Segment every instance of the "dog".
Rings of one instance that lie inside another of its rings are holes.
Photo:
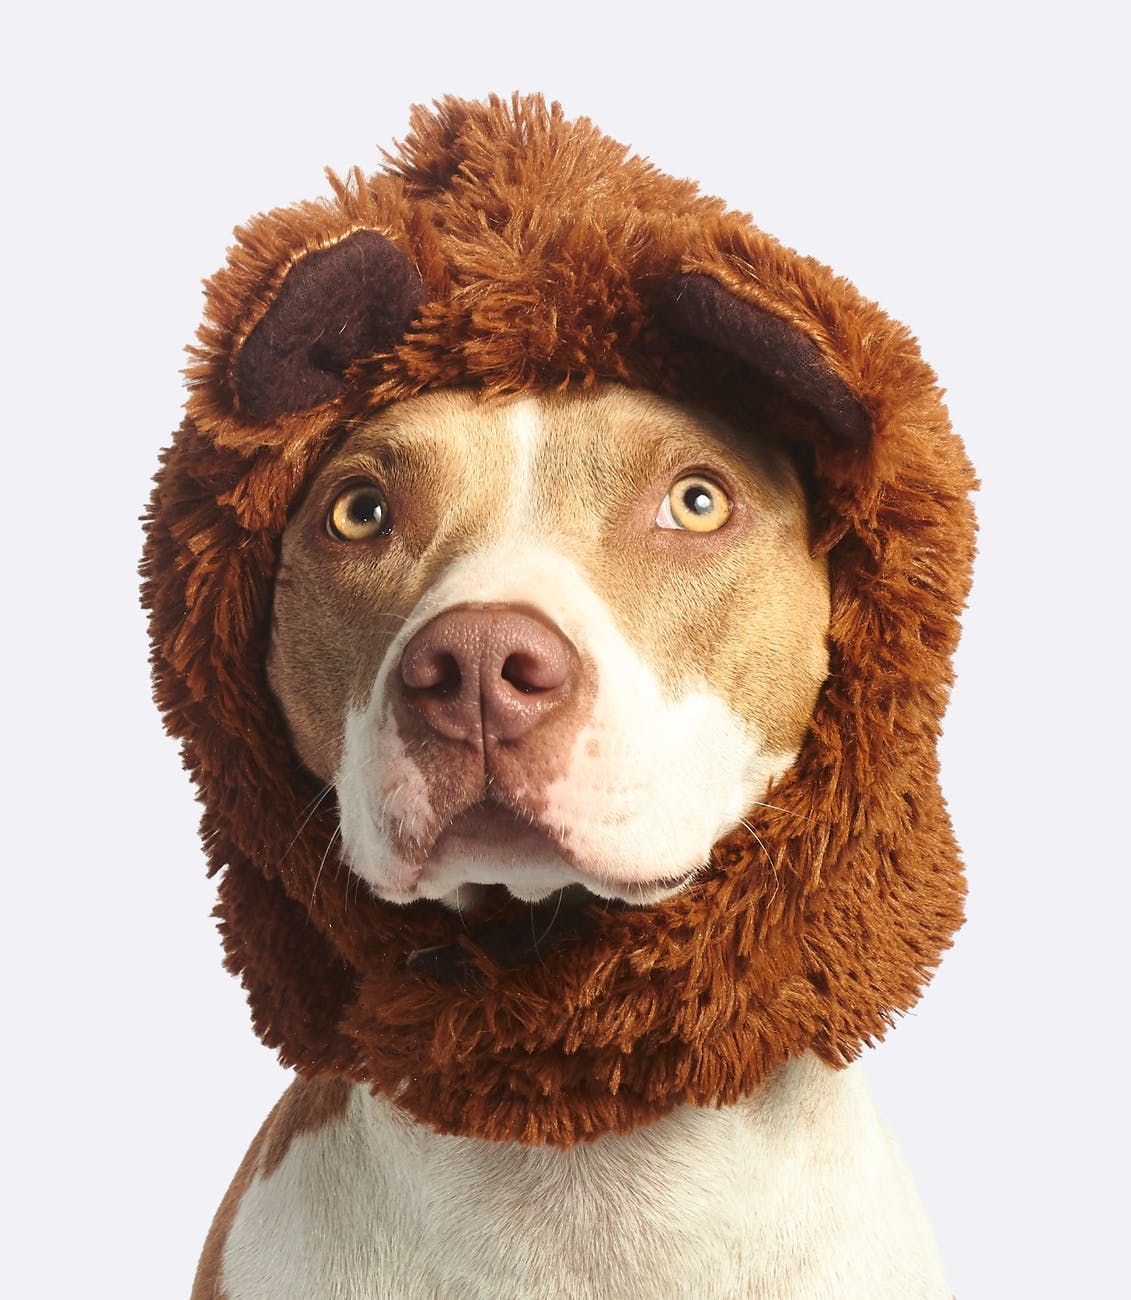
[[[193,367],[187,419],[164,460],[149,510],[144,571],[157,699],[199,788],[228,964],[245,982],[256,1031],[298,1075],[255,1139],[216,1216],[199,1265],[193,1300],[627,1300],[631,1299],[932,1300],[951,1294],[908,1170],[870,1103],[855,1056],[911,1006],[962,918],[963,884],[933,754],[973,551],[972,474],[913,340],[845,283],[536,97],[420,110],[393,172],[333,182],[334,198],[255,218],[213,282]]]
[[[268,672],[304,765],[338,792],[345,862],[380,897],[401,905],[428,898],[473,914],[476,892],[493,885],[554,910],[571,907],[571,890],[637,907],[687,887],[706,866],[712,849],[793,765],[827,672],[828,582],[825,561],[811,556],[808,512],[798,475],[783,450],[650,395],[612,388],[493,405],[461,391],[417,397],[362,427],[323,465],[284,537]],[[685,1108],[648,1128],[563,1152],[433,1134],[360,1086],[297,1082],[264,1128],[211,1238],[198,1296],[261,1297],[716,1297],[923,1297],[948,1295],[936,1251],[899,1156],[871,1108],[858,1073],[801,1059],[745,1103],[722,1109]]]

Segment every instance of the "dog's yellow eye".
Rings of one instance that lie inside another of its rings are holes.
[[[327,520],[327,528],[331,535],[342,541],[359,541],[368,540],[388,531],[391,521],[387,504],[381,491],[373,484],[366,483],[350,486],[335,499]]]
[[[695,474],[680,478],[672,487],[660,507],[655,522],[659,527],[700,532],[712,532],[722,527],[730,517],[732,508],[731,503],[722,487],[707,476]]]

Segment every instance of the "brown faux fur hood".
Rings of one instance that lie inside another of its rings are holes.
[[[961,920],[962,872],[937,779],[936,744],[973,554],[972,474],[932,376],[908,332],[820,264],[796,255],[687,181],[675,181],[539,97],[418,109],[400,153],[377,175],[332,179],[333,197],[254,217],[207,288],[206,320],[194,350],[186,419],[162,462],[151,504],[143,565],[157,699],[198,787],[228,966],[243,978],[258,1035],[303,1075],[344,1075],[388,1094],[414,1115],[444,1131],[562,1145],[650,1120],[679,1103],[734,1102],[788,1058],[811,1050],[833,1066],[848,1062],[915,1001]],[[710,870],[691,888],[653,907],[589,910],[584,927],[525,965],[506,962],[439,903],[399,907],[377,900],[335,860],[336,810],[298,761],[265,676],[274,574],[283,527],[320,459],[354,423],[379,407],[435,387],[468,386],[493,396],[611,380],[713,405],[750,427],[769,428],[801,447],[814,498],[815,546],[828,551],[832,580],[831,669],[798,764],[741,831],[717,845]],[[454,980],[407,955],[452,944],[465,954]]]

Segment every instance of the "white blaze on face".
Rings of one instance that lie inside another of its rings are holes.
[[[513,534],[524,531],[530,523],[530,511],[534,501],[535,465],[541,441],[542,432],[537,399],[528,398],[514,403],[509,415],[508,425],[515,451],[514,467],[511,481],[510,508],[507,531]]]
[[[456,557],[423,595],[390,645],[366,699],[349,708],[336,780],[345,860],[384,899],[400,902],[448,896],[465,884],[504,884],[517,896],[535,899],[577,882],[599,895],[634,902],[651,902],[676,890],[707,862],[711,849],[793,764],[795,753],[769,752],[754,722],[742,716],[689,667],[687,679],[672,685],[620,629],[633,612],[613,609],[598,595],[565,537],[539,538],[536,473],[542,445],[539,402],[524,399],[507,411],[512,447],[509,477],[498,482],[498,511],[479,548]],[[430,845],[445,828],[434,811],[425,758],[404,743],[392,708],[403,650],[415,634],[440,613],[467,604],[516,605],[534,611],[558,628],[577,650],[590,676],[591,706],[542,789],[512,791],[533,808],[531,835],[496,847],[448,834],[429,852],[413,852],[413,844]]]

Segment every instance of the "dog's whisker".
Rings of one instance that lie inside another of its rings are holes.
[[[354,886],[354,900],[356,905],[360,898],[361,889],[364,883],[360,875],[342,864],[342,869],[347,870],[347,875],[344,892],[343,912],[348,914],[348,908],[351,882]]]
[[[815,825],[822,825],[826,823],[795,810],[776,805],[767,802],[755,800],[752,804],[753,807],[760,807],[794,816]]]
[[[560,913],[564,894],[564,890],[559,890],[557,894],[557,899],[554,914],[547,929],[547,934],[556,922]]]
[[[528,901],[528,911],[530,926],[532,949],[538,958],[541,964],[545,965],[544,959],[541,952],[539,936],[537,930],[537,925],[534,900]]]
[[[740,819],[741,825],[754,839],[761,849],[774,876],[775,883],[773,892],[766,903],[766,908],[774,901],[780,889],[780,879],[776,863],[762,839],[744,819]]]
[[[310,902],[308,906],[307,921],[309,922],[312,914],[317,891],[325,864],[335,844],[341,837],[341,823],[339,822],[334,832],[330,838],[322,855],[311,892]],[[346,894],[348,902],[348,881]]]
[[[535,910],[533,900],[530,904],[530,914],[532,943],[533,949],[541,964],[545,966],[545,959],[542,953],[540,945],[549,936],[557,921],[560,913],[563,899],[564,890],[560,889],[556,891],[556,900],[554,912],[540,934],[537,933]]]
[[[400,781],[390,788],[383,801],[380,812],[380,824],[387,829],[391,823],[398,821],[403,825],[404,819],[391,816],[390,809],[393,803],[403,792],[406,787],[407,781]]]
[[[306,805],[302,811],[305,815],[298,829],[282,855],[281,861],[285,860],[290,851],[301,837],[307,826],[314,817],[329,794],[335,790],[334,782],[330,782]]]
[[[310,800],[306,803],[300,811],[300,816],[309,812],[312,808],[316,809],[329,792],[334,789],[334,782],[332,781],[321,788],[321,790]]]

